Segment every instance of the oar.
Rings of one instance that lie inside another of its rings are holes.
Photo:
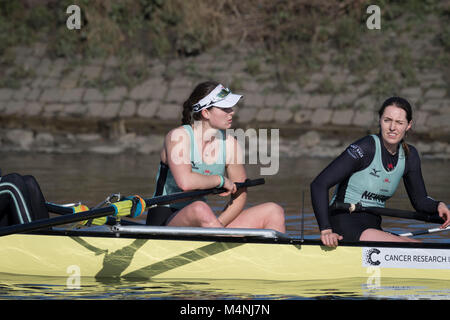
[[[174,193],[166,196],[160,196],[147,199],[144,199],[147,207],[150,207],[154,205],[162,205],[172,203],[179,201],[185,201],[191,199],[198,198],[210,194],[219,194],[227,191],[223,188],[213,188],[209,189],[191,191]],[[265,182],[264,178],[261,178],[252,180],[248,179],[244,182],[240,183],[235,183],[237,189],[255,186],[264,184]]]
[[[412,219],[426,222],[443,224],[444,220],[440,218],[437,214],[432,215],[427,213],[411,211],[378,207],[364,207],[359,203],[355,204],[343,203],[334,203],[330,208],[344,211],[350,214],[356,214],[360,212],[370,213],[385,216],[387,216],[408,219]]]
[[[414,236],[428,234],[439,232],[446,231],[450,230],[450,226],[445,227],[447,228],[440,228],[422,229],[418,230],[407,233],[399,234],[397,235],[402,236],[409,237]]]
[[[113,214],[117,209],[113,205],[105,207],[94,209],[82,212],[45,219],[33,221],[25,224],[19,224],[6,227],[0,228],[0,236],[3,236],[17,233],[28,232],[60,225],[98,218]],[[201,197],[210,194],[217,194],[226,192],[226,189],[222,188],[212,188],[208,189],[182,192],[145,199],[146,206],[161,205],[168,204],[177,201]],[[236,184],[237,189],[260,185],[265,183],[264,178],[252,180],[248,179],[244,182]]]

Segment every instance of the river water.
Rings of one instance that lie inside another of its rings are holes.
[[[92,279],[83,281],[82,289],[70,290],[61,279],[13,279],[0,275],[0,298],[51,299],[72,298],[93,299],[306,299],[329,298],[333,299],[390,298],[408,298],[450,299],[449,284],[433,286],[426,290],[428,284],[418,283],[401,287],[407,291],[399,290],[397,284],[386,284],[382,291],[372,292],[369,287],[364,290],[364,282],[326,283],[292,283],[280,285],[263,281],[247,283],[239,281],[239,285],[228,282],[215,281],[207,282],[167,282],[159,281],[140,283],[100,283]],[[118,155],[0,153],[0,167],[3,174],[14,172],[35,175],[47,200],[56,203],[68,203],[81,201],[91,208],[113,193],[151,197],[154,190],[155,178],[159,157],[155,155],[122,154]],[[281,158],[278,175],[264,176],[266,184],[249,189],[248,203],[252,205],[267,201],[273,201],[283,206],[286,214],[287,232],[293,236],[300,236],[302,212],[304,220],[304,238],[318,239],[318,228],[312,212],[309,190],[309,184],[314,178],[332,159],[324,158]],[[428,192],[433,198],[449,202],[450,176],[450,162],[424,159],[422,163],[422,169]],[[385,217],[382,224],[386,231],[403,232],[430,227],[420,222]],[[393,208],[412,210],[411,205],[402,184],[388,205]],[[419,237],[424,241],[450,242],[448,231]],[[246,165],[248,178],[260,178],[260,167],[256,165]],[[226,202],[217,195],[209,198],[212,208],[220,209]],[[284,287],[284,290],[273,289]],[[337,290],[331,288],[346,288]]]

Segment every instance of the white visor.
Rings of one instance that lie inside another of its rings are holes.
[[[206,96],[199,101],[198,103],[193,106],[193,112],[199,112],[204,109],[213,106],[221,108],[230,108],[234,106],[238,102],[243,95],[233,94],[230,89],[226,88],[221,84],[220,84]]]

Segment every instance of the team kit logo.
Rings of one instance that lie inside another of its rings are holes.
[[[381,203],[383,203],[390,198],[390,195],[387,195],[390,193],[390,189],[389,185],[391,184],[391,180],[387,177],[384,177],[382,183],[383,181],[383,187],[379,190],[381,194],[372,192],[365,190],[361,196],[361,199],[380,202]],[[380,178],[382,177],[378,174],[382,171],[375,168],[371,168],[373,169],[368,173],[372,176],[376,178]]]
[[[378,178],[381,177],[377,174],[382,170],[377,170],[376,168],[372,168],[372,172],[371,170],[370,175],[374,176]]]
[[[377,194],[366,190],[367,191],[364,191],[361,197],[363,199],[372,201],[374,200],[383,203],[390,198],[389,196]]]

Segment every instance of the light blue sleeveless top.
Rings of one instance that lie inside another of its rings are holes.
[[[382,160],[380,138],[376,135],[371,135],[375,141],[376,150],[374,157],[370,165],[366,168],[353,174],[349,179],[344,199],[344,203],[350,203],[355,204],[359,202],[365,207],[385,207],[386,200],[393,196],[404,173],[405,167],[405,154],[402,146],[400,145],[397,164],[392,171],[388,171],[384,168]],[[336,196],[339,184],[335,190],[331,203],[335,201]]]
[[[216,162],[209,164],[203,162],[202,157],[194,136],[193,128],[189,125],[184,125],[183,128],[187,131],[190,138],[190,159],[192,167],[192,172],[196,172],[205,175],[225,175],[226,155],[226,137],[223,130],[219,130],[219,153]],[[157,187],[155,191],[154,196],[171,194],[182,191],[177,185],[169,167],[165,163],[160,163],[156,179],[157,183]],[[206,201],[205,197],[197,199],[193,199],[188,201],[172,203],[168,205],[170,208],[181,209],[191,203],[199,200]]]

